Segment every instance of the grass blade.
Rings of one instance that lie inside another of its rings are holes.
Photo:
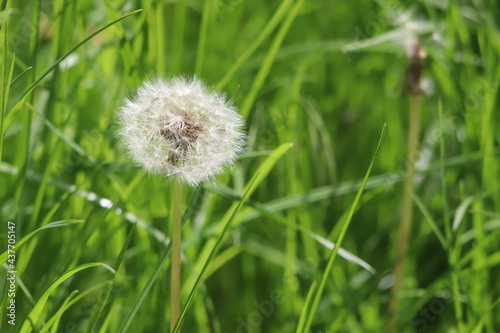
[[[74,290],[68,295],[58,310],[47,322],[38,333],[47,333],[53,325],[55,329],[58,325],[58,323],[62,315],[67,309],[69,307],[68,305],[74,297],[78,294],[79,290]]]
[[[142,303],[146,297],[149,291],[156,280],[168,257],[170,253],[172,243],[170,241],[166,246],[165,252],[162,257],[158,262],[153,272],[145,286],[139,297],[136,301],[133,307],[126,320],[120,328],[119,333],[125,333],[130,325],[133,319],[137,313]],[[200,195],[201,195],[199,190],[195,190],[189,200],[184,214],[183,215],[182,223],[184,224],[189,218],[194,211],[198,200]]]
[[[449,250],[445,237],[440,230],[432,216],[420,198],[414,193],[412,193],[412,197],[415,203],[418,207],[422,213],[426,220],[438,239],[441,244],[445,250]]]
[[[58,331],[59,322],[62,316],[66,311],[70,307],[85,297],[99,289],[102,288],[102,285],[97,285],[85,291],[74,297],[79,291],[77,290],[74,291],[69,295],[61,306],[57,311],[47,322],[39,333],[44,333],[48,332],[51,327],[52,329],[52,333],[57,333]]]
[[[252,208],[262,216],[269,218],[271,220],[292,228],[307,235],[315,240],[320,244],[333,251],[335,244],[324,237],[316,233],[311,231],[303,226],[292,222],[276,213],[270,212],[263,204],[248,200],[246,205]],[[339,250],[339,255],[345,259],[362,267],[374,275],[376,271],[370,264],[341,247]],[[224,196],[232,200],[241,200],[241,197],[229,189],[228,189],[205,185],[206,188],[216,193]],[[215,233],[215,228],[209,228],[206,234]],[[239,225],[246,222],[244,218],[239,221]]]
[[[470,206],[472,203],[474,199],[474,197],[467,197],[458,207],[455,213],[452,225],[452,231],[455,232],[457,231],[465,215],[467,210]]]
[[[183,308],[178,320],[175,325],[172,331],[173,333],[177,333],[179,330],[186,313],[193,300],[194,296],[195,295],[214,256],[227,230],[229,225],[234,218],[236,214],[242,206],[244,202],[244,198],[248,197],[249,193],[249,189],[248,187],[244,194],[242,200],[231,210],[231,214],[227,220],[223,224],[222,232],[220,234],[211,250],[207,259],[200,273],[197,278],[193,287],[188,297],[186,304]],[[250,181],[248,185],[251,186],[255,183],[258,173],[257,173],[254,178]]]
[[[277,53],[299,10],[304,2],[304,0],[299,0],[294,5],[289,12],[288,15],[282,25],[269,50],[265,60],[261,66],[259,71],[245,100],[241,108],[241,114],[245,117],[247,117],[253,104],[269,73]]]
[[[198,49],[195,66],[195,73],[200,76],[204,60],[206,41],[208,27],[208,23],[210,14],[210,9],[212,5],[211,1],[204,1],[203,9],[198,42]]]
[[[126,320],[120,328],[118,332],[121,333],[125,333],[130,325],[151,288],[156,280],[166,261],[170,253],[171,247],[171,243],[169,243],[163,255],[158,262],[153,272],[148,280],[139,297],[135,303],[130,313],[126,316]]]
[[[94,308],[90,318],[89,323],[87,327],[86,332],[94,332],[98,321],[107,303],[112,290],[115,284],[116,278],[116,273],[113,278],[100,296],[95,307]],[[116,260],[114,265],[114,269],[118,272],[124,256],[135,233],[137,223],[134,223],[131,229],[128,234],[123,246]]]
[[[261,165],[245,188],[244,193],[240,201],[236,204],[231,206],[227,213],[222,220],[221,225],[221,230],[216,241],[214,243],[208,242],[211,247],[210,252],[204,261],[203,267],[202,268],[189,295],[185,305],[182,310],[179,318],[173,330],[173,333],[178,332],[188,309],[192,302],[195,295],[214,256],[232,221],[249,196],[253,193],[260,182],[264,179],[281,156],[289,150],[292,145],[287,143],[278,147]]]
[[[10,86],[12,87],[20,78],[26,74],[31,70],[32,70],[32,68],[34,67],[30,66],[28,67],[21,73],[15,78],[11,81]]]
[[[37,229],[25,236],[20,240],[16,243],[16,250],[17,250],[27,241],[38,233],[39,231],[52,228],[67,226],[81,223],[85,222],[82,220],[65,220],[61,221],[53,222]],[[4,264],[7,259],[8,255],[8,250],[5,250],[0,256],[0,265]]]
[[[298,333],[302,332],[304,327],[307,313],[307,308],[308,310],[313,295],[316,287],[317,282],[318,281],[314,280],[309,290],[303,307],[303,311],[301,313],[297,327],[296,333]]]
[[[45,124],[50,130],[54,132],[57,137],[58,137],[76,152],[81,156],[89,161],[90,163],[95,164],[96,160],[91,156],[77,143],[67,136],[42,114],[38,112],[31,106],[28,106],[33,110],[36,115],[40,116]]]
[[[293,1],[291,0],[286,0],[282,2],[282,3],[261,33],[258,37],[244,53],[236,60],[234,64],[216,86],[215,86],[217,90],[221,89],[231,80],[235,73],[250,57],[255,51],[267,38],[281,21],[282,20]]]
[[[90,263],[79,266],[72,269],[68,271],[61,276],[54,282],[50,286],[41,296],[23,324],[21,328],[20,333],[29,333],[33,331],[32,323],[35,325],[41,321],[40,317],[47,301],[52,291],[53,291],[61,284],[75,274],[81,271],[89,268],[101,266],[115,273],[112,267],[106,264],[97,262],[98,263]]]
[[[5,44],[3,45],[4,59],[3,58],[4,63],[0,72],[2,75],[1,79],[2,81],[2,87],[0,105],[0,162],[2,161],[3,151],[4,129],[5,119],[5,115],[7,107],[7,103],[10,92],[10,88],[12,81],[15,59],[15,53],[12,57],[12,61],[9,68],[4,68],[8,64],[7,31],[7,25],[5,25],[3,31],[4,29],[4,35],[3,37]]]
[[[360,188],[350,208],[343,225],[340,233],[337,239],[336,244],[329,257],[327,265],[319,284],[318,289],[308,313],[306,323],[302,331],[303,333],[309,332],[309,330],[324,289],[326,284],[326,280],[330,274],[335,259],[353,216],[354,212],[364,190],[367,181],[371,172],[376,157],[377,157],[386,128],[386,124],[384,124],[380,138],[374,155],[365,176]]]
[[[127,14],[109,23],[103,27],[94,32],[84,39],[62,56],[52,65],[37,79],[35,81],[20,97],[13,107],[10,113],[17,108],[25,97],[49,74],[65,59],[74,52],[94,37],[110,27],[121,21],[126,18],[142,11],[142,9],[138,9]]]

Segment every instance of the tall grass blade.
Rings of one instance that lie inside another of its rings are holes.
[[[138,311],[145,299],[150,290],[157,278],[165,263],[166,262],[171,250],[171,243],[169,243],[164,252],[162,256],[158,261],[153,272],[149,278],[148,281],[142,290],[142,291],[129,314],[127,315],[125,320],[117,333],[126,333],[131,323]]]
[[[7,33],[7,23],[2,29],[5,34],[2,34],[3,38],[3,63],[1,66],[0,74],[2,74],[0,80],[2,80],[1,89],[0,96],[1,94],[0,107],[0,162],[1,164],[3,153],[4,129],[5,115],[7,107],[7,104],[10,92],[10,87],[11,87],[15,61],[16,56],[13,54],[11,63],[9,67],[6,67],[8,63],[8,49],[7,40],[8,42]]]
[[[212,246],[208,255],[189,295],[185,305],[182,310],[179,318],[172,332],[175,333],[179,330],[186,313],[189,308],[209,266],[232,221],[247,199],[253,193],[260,182],[266,177],[280,157],[290,149],[292,145],[287,143],[278,147],[261,165],[245,188],[242,198],[236,205],[232,205],[221,222],[221,230],[215,242]]]
[[[304,303],[303,309],[299,318],[299,321],[297,326],[296,333],[300,333],[303,332],[306,321],[308,311],[312,298],[313,295],[316,288],[317,281],[315,280],[314,280],[308,292],[306,299]]]
[[[64,221],[59,221],[50,223],[33,231],[19,240],[16,244],[16,250],[18,250],[22,245],[39,232],[46,229],[61,227],[78,224],[85,222],[82,220],[62,220]],[[5,250],[0,256],[0,265],[4,264],[6,262],[8,255],[8,250]]]
[[[105,307],[108,303],[108,299],[115,284],[117,274],[114,274],[113,278],[105,288],[103,292],[100,296],[94,308],[88,323],[86,331],[87,333],[94,332],[98,321]],[[135,233],[137,223],[134,223],[128,234],[123,246],[113,266],[116,272],[118,272],[126,252],[133,237]]]
[[[130,16],[142,11],[142,9],[138,9],[127,14],[113,21],[91,34],[76,45],[67,52],[62,56],[52,65],[32,84],[30,86],[19,98],[14,106],[8,116],[13,113],[28,94],[49,74],[64,60],[83,45],[100,33],[119,22]]]
[[[232,67],[228,70],[223,78],[215,85],[216,89],[222,89],[231,80],[235,73],[251,56],[255,51],[267,38],[281,21],[285,15],[288,9],[293,2],[293,0],[285,0],[281,2],[280,6],[264,28],[258,37],[234,63]]]
[[[94,267],[103,267],[115,273],[114,269],[108,265],[103,263],[89,263],[74,268],[68,271],[59,277],[56,281],[52,283],[46,291],[41,295],[36,304],[24,322],[21,328],[20,333],[30,333],[34,329],[39,329],[32,325],[41,325],[41,315],[50,295],[58,286],[77,273],[83,270]]]
[[[241,108],[241,114],[245,117],[247,117],[256,98],[271,69],[273,63],[281,45],[291,26],[305,0],[298,0],[290,10],[273,42],[263,63],[260,68],[260,69],[244,102]]]
[[[384,124],[380,138],[376,148],[376,150],[359,190],[351,206],[344,222],[340,233],[336,241],[336,245],[329,256],[327,265],[319,284],[318,289],[313,300],[311,307],[308,312],[306,323],[302,332],[304,333],[309,332],[313,319],[327,281],[340,246],[346,233],[355,211],[363,193],[366,184],[379,151],[386,128],[386,124]]]

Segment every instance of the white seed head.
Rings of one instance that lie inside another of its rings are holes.
[[[224,167],[232,164],[237,156],[243,151],[246,136],[243,132],[244,122],[234,106],[221,94],[209,91],[201,81],[195,77],[191,79],[180,77],[167,80],[161,78],[145,82],[138,90],[134,99],[127,99],[119,112],[120,127],[119,136],[125,144],[132,159],[142,166],[149,172],[175,177],[180,181],[194,186],[207,179],[224,171]]]

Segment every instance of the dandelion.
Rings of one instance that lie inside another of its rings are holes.
[[[422,75],[424,70],[427,53],[421,46],[417,39],[415,40],[407,55],[408,59],[403,92],[410,94],[410,105],[408,127],[407,171],[404,183],[401,216],[396,247],[397,259],[394,266],[394,282],[391,288],[392,299],[389,305],[390,312],[394,315],[399,307],[399,294],[403,287],[403,282],[405,263],[405,257],[410,239],[410,234],[413,217],[413,204],[412,195],[415,184],[414,180],[416,169],[415,164],[419,149],[420,123],[420,95],[425,92],[421,89],[426,86],[422,84]],[[394,317],[389,323],[389,332],[396,332]]]
[[[245,138],[243,131],[244,122],[232,104],[221,94],[209,91],[200,80],[195,77],[191,79],[181,77],[169,80],[159,79],[146,82],[138,91],[134,99],[126,100],[119,114],[121,126],[119,136],[125,144],[132,159],[149,172],[175,178],[172,195],[173,217],[170,224],[172,251],[170,291],[170,326],[173,333],[180,315],[181,261],[182,201],[182,182],[195,186],[208,179],[223,172],[225,167],[233,163],[243,149]]]
[[[159,79],[147,82],[139,88],[135,98],[126,101],[120,112],[121,129],[119,135],[127,147],[130,156],[147,171],[174,178],[193,186],[223,172],[225,167],[231,164],[242,151],[245,137],[242,131],[244,123],[234,106],[226,100],[224,95],[209,91],[198,78],[189,79],[180,77],[169,80]]]

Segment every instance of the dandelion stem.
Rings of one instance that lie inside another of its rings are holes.
[[[398,236],[396,252],[396,261],[394,269],[394,283],[391,290],[391,294],[392,298],[389,307],[392,319],[389,325],[392,332],[397,332],[394,325],[395,313],[399,307],[399,293],[401,289],[404,275],[405,261],[405,257],[408,246],[408,241],[412,223],[413,213],[413,208],[412,193],[414,189],[414,185],[415,163],[417,159],[419,144],[420,118],[420,102],[418,94],[411,94],[408,139],[408,148],[406,164],[407,171],[404,185],[403,202],[400,225]]]
[[[171,231],[172,247],[171,283],[170,292],[170,307],[171,315],[170,328],[172,332],[180,314],[180,302],[181,280],[181,242],[182,220],[182,184],[178,181],[174,181],[173,200],[173,218]]]

